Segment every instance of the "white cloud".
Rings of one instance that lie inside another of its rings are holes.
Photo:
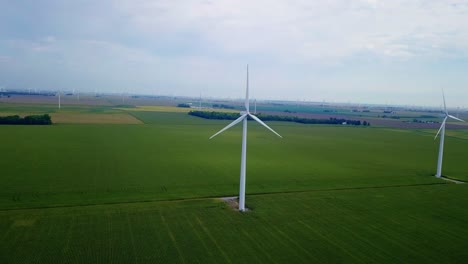
[[[374,94],[374,103],[393,94],[399,100],[410,88],[413,93],[438,89],[446,83],[455,90],[468,85],[468,80],[460,66],[448,63],[452,60],[468,59],[468,1],[404,0],[337,0],[321,1],[299,0],[251,1],[229,0],[198,1],[194,0],[175,1],[163,0],[109,0],[82,8],[78,3],[72,8],[46,0],[41,3],[48,14],[39,14],[43,20],[30,23],[23,33],[19,28],[7,39],[0,25],[0,66],[12,75],[15,68],[19,77],[25,72],[38,78],[28,78],[31,84],[49,78],[48,85],[60,84],[66,86],[102,87],[106,90],[120,90],[133,86],[135,91],[146,92],[152,89],[165,94],[174,93],[192,95],[205,94],[213,96],[242,97],[244,64],[252,63],[252,91],[259,97],[296,99],[300,97],[306,98],[348,101],[356,100],[370,93]],[[24,14],[11,14],[16,17],[28,17]],[[5,57],[15,65],[7,64]],[[9,76],[0,72],[0,77]],[[14,29],[16,25],[6,25]]]
[[[212,1],[130,1],[122,0],[116,2],[117,9],[130,19],[133,26],[144,33],[156,36],[163,33],[182,34],[189,32],[195,37],[205,40],[205,44],[228,53],[261,53],[282,58],[307,59],[323,58],[324,59],[348,57],[363,51],[370,51],[379,56],[400,57],[407,57],[411,55],[429,56],[445,48],[454,49],[467,55],[468,41],[466,34],[468,27],[467,4],[463,1],[349,1],[345,0],[323,1],[236,1],[232,0]],[[373,48],[368,50],[370,44]]]

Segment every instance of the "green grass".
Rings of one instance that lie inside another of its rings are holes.
[[[109,205],[0,212],[0,262],[5,263],[138,263],[344,263],[463,263],[468,256],[466,249],[468,232],[466,226],[468,211],[464,208],[468,200],[468,187],[444,183],[441,185],[334,191],[248,196],[248,204],[253,210],[244,214],[233,211],[222,202],[214,199],[184,201]]]
[[[151,118],[140,116],[144,121],[149,120],[154,123],[142,126],[128,125],[64,125],[27,127],[3,126],[0,132],[0,137],[10,139],[2,144],[3,152],[0,165],[3,169],[0,185],[4,187],[0,194],[0,208],[32,207],[123,202],[128,201],[157,200],[233,195],[237,194],[239,173],[241,128],[237,127],[211,140],[207,138],[226,125],[224,121],[210,121],[173,113],[152,113]],[[247,193],[259,193],[378,186],[389,186],[441,182],[432,176],[435,170],[438,146],[431,137],[409,132],[371,128],[293,125],[273,122],[269,124],[285,137],[280,139],[253,122],[249,122],[249,139],[247,181]],[[468,146],[466,140],[448,138],[446,144],[446,159],[443,174],[464,180],[468,167],[462,160]]]
[[[238,192],[240,157],[241,127],[237,126],[209,141],[208,137],[227,125],[228,121],[205,120],[180,113],[150,112],[131,112],[145,125],[64,125],[42,126],[2,126],[0,130],[1,145],[0,208],[0,263],[110,263],[153,263],[157,262],[204,263],[276,263],[372,262],[377,263],[411,262],[416,263],[456,263],[466,260],[468,210],[463,207],[468,201],[468,185],[456,185],[435,178],[438,144],[430,133],[418,130],[403,130],[367,127],[324,126],[272,122],[267,123],[285,138],[280,139],[254,122],[249,122],[247,172],[247,206],[253,210],[245,214],[238,213],[219,200],[204,197],[235,196]],[[453,178],[468,180],[468,165],[465,161],[468,145],[464,132],[457,130],[457,136],[446,136],[444,174]]]
[[[464,140],[468,140],[468,129],[451,129],[447,128],[445,132],[445,136],[447,137],[451,137]],[[434,130],[429,130],[425,129],[427,130],[422,130],[418,131],[421,133],[425,133],[434,137],[435,137],[436,133],[438,132]]]
[[[211,121],[174,113],[145,113],[137,116],[150,124],[142,126],[128,125],[84,125],[26,126],[2,126],[0,137],[9,139],[2,144],[2,155],[0,165],[3,169],[0,184],[4,188],[0,193],[0,208],[34,207],[150,200],[158,200],[231,195],[237,194],[240,156],[241,127],[237,127],[211,140],[207,138],[226,125],[223,121]],[[282,123],[270,123],[284,138],[280,139],[253,122],[249,122],[247,193],[259,193],[378,186],[389,186],[441,182],[432,176],[435,170],[438,146],[429,135],[421,135],[403,130],[389,130],[373,128],[293,125]],[[462,161],[468,147],[468,141],[447,137],[444,174],[459,179],[467,179],[468,165]]]

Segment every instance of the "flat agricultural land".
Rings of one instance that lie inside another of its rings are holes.
[[[56,106],[44,104],[45,105],[34,105],[21,103],[23,104],[0,104],[0,115],[4,116],[15,115],[24,116],[29,115],[42,114],[46,113],[50,115],[54,124],[142,124],[142,122],[126,111],[122,111],[126,108],[116,108],[109,106],[87,106],[67,105],[60,109]]]
[[[249,122],[246,205],[252,210],[241,214],[216,197],[234,196],[238,193],[241,127],[235,127],[211,140],[207,138],[229,123],[221,120],[205,120],[182,113],[166,111],[140,111],[104,107],[89,108],[68,109],[71,114],[117,114],[128,115],[144,124],[61,124],[49,126],[0,126],[1,147],[0,208],[0,263],[248,263],[252,262],[271,263],[360,263],[364,262],[385,263],[405,262],[418,263],[459,263],[466,260],[468,241],[468,184],[454,184],[435,178],[438,144],[430,131],[363,127],[309,125],[275,122],[267,123],[285,138],[280,139],[254,122]],[[447,133],[444,160],[444,175],[455,179],[468,180],[468,130]],[[38,113],[46,108],[23,108],[23,112]],[[13,107],[3,107],[5,112],[21,112]]]
[[[105,114],[99,114],[93,113],[95,114],[73,113],[55,113],[50,115],[53,121],[54,119],[54,123],[63,124],[142,124],[142,122],[134,117],[130,115],[125,113]]]

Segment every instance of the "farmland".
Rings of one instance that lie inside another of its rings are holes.
[[[268,195],[247,195],[252,212],[241,214],[232,210],[219,200],[209,199],[182,201],[138,203],[114,205],[7,211],[0,212],[0,227],[3,231],[0,244],[2,263],[60,262],[85,263],[153,263],[157,262],[190,263],[240,263],[251,262],[280,263],[367,262],[390,263],[400,262],[425,263],[459,263],[468,257],[465,247],[468,233],[466,227],[467,212],[464,206],[468,201],[466,187],[452,184],[442,185],[398,187],[392,188],[331,191]]]
[[[201,119],[163,107],[123,108],[104,106],[87,107],[71,106],[59,111],[46,105],[22,107],[0,105],[3,112],[70,114],[85,122],[60,123],[52,126],[0,126],[2,142],[0,187],[0,263],[92,262],[143,263],[166,262],[192,263],[251,262],[279,263],[342,262],[380,262],[456,263],[466,259],[468,211],[464,207],[468,198],[468,186],[452,184],[434,177],[439,142],[433,139],[434,131],[393,129],[389,128],[306,125],[277,122],[267,123],[285,138],[279,139],[253,122],[249,122],[249,139],[246,204],[251,210],[243,215],[215,197],[237,196],[241,129],[237,127],[210,141],[208,137],[226,125],[226,121]],[[468,180],[468,165],[465,161],[468,147],[468,132],[464,130],[447,131],[444,167],[444,175],[455,179]],[[99,120],[100,115],[122,115],[140,121],[135,123],[96,124],[85,119]]]

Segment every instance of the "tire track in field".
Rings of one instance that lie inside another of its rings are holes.
[[[348,234],[349,237],[354,237],[356,241],[361,241],[365,248],[372,249],[381,257],[380,253],[385,254],[385,259],[389,258],[386,252],[382,252],[380,248],[375,246],[373,243],[366,238],[361,236],[359,233],[352,230],[343,226],[339,227],[338,226],[334,228],[341,231],[340,232]],[[359,260],[358,263],[362,262],[363,263],[369,263],[376,260],[372,258],[365,254],[362,254],[362,250],[359,249],[360,245],[357,246],[357,250],[358,254],[352,254],[345,250],[342,244],[335,243],[328,239],[326,235],[321,234],[317,232],[313,232],[327,241],[331,244],[341,249],[353,258]],[[332,206],[329,202],[326,206]],[[340,209],[335,206],[336,210]],[[320,223],[322,227],[324,223]],[[347,215],[348,219],[351,218]]]
[[[187,221],[191,228],[191,229],[203,246],[203,247],[210,257],[214,257],[212,252],[206,244],[204,240],[202,238],[200,234],[195,227],[190,219],[186,216],[185,215],[185,220]],[[194,214],[193,216],[195,216]]]
[[[345,232],[354,237],[357,241],[361,241],[366,248],[373,249],[376,254],[380,257],[385,259],[389,259],[396,258],[399,260],[394,262],[404,262],[402,260],[379,247],[368,238],[363,236],[361,232],[347,226],[340,226],[339,229]],[[347,219],[351,220],[355,223],[362,223],[362,219],[358,216],[353,214],[349,214],[350,208],[344,206],[339,206],[335,203],[327,203],[327,207],[333,207],[335,212],[336,211],[342,212],[342,214],[346,214]],[[382,231],[373,229],[368,231],[378,236]],[[384,236],[381,239],[393,244],[393,241]],[[374,259],[369,259],[368,255],[362,255],[360,256],[369,260],[366,261],[371,261]],[[400,247],[402,245],[396,245]]]
[[[163,248],[162,244],[163,245],[167,245],[166,240],[165,240],[160,236],[162,236],[162,232],[160,228],[160,222],[158,222],[156,214],[149,214],[145,217],[147,218],[149,222],[154,223],[150,225],[151,233],[150,235],[156,238],[157,242],[157,246],[155,247],[156,255],[156,259],[155,263],[164,263],[169,262],[166,260],[167,252],[167,248]],[[160,216],[160,212],[158,212],[157,216]]]
[[[177,250],[179,259],[183,262],[181,263],[186,263],[186,262],[180,249],[178,246],[177,242],[173,234],[173,233],[167,223],[165,218],[161,213],[161,219],[163,224],[166,228],[176,250]]]
[[[296,248],[300,249],[303,252],[307,255],[312,259],[316,259],[315,256],[310,253],[307,249],[302,246],[297,242],[293,239],[287,234],[274,225],[270,225],[278,234],[285,238],[291,243],[296,246]]]
[[[384,231],[385,235],[385,239],[395,245],[401,246],[403,248],[407,250],[413,255],[415,255],[424,260],[424,263],[437,263],[431,258],[427,257],[427,255],[418,248],[418,245],[414,243],[409,243],[401,239],[401,235],[399,234],[394,233],[386,231]],[[396,219],[389,218],[385,220],[392,224],[397,226],[400,228],[405,230],[405,232],[400,232],[404,234],[410,233],[412,229],[408,229],[408,228],[405,224],[401,222]],[[433,230],[427,230],[427,232],[431,232]],[[438,250],[438,248],[434,249],[432,250]],[[413,218],[416,219],[418,218]]]
[[[113,248],[113,243],[112,239],[108,239],[106,244],[108,247],[107,253],[108,257],[109,263],[112,263],[116,261],[113,258],[115,250],[114,246]],[[114,233],[113,230],[113,221],[111,221],[111,218],[107,212],[105,216],[106,220],[106,231],[109,233]]]
[[[35,258],[35,262],[38,263],[46,263],[50,261],[47,259],[48,255],[47,254],[48,252],[47,247],[50,245],[47,243],[42,243]],[[50,225],[43,228],[47,230],[46,233],[43,237],[50,239],[52,233],[55,233],[54,230],[57,227],[55,226]]]
[[[354,229],[351,229],[346,226],[342,226],[340,229],[352,235],[365,244],[367,248],[373,248],[376,253],[380,252],[377,256],[387,259],[392,259],[393,262],[404,262],[405,259],[400,256],[396,256],[384,248],[378,246],[374,243],[367,237],[362,236],[362,233]],[[374,229],[367,229],[368,232],[380,237],[381,241],[385,241],[395,247],[399,247],[403,251],[413,252],[417,252],[414,250],[408,250],[414,248],[414,244],[405,242],[398,238],[401,236],[395,233],[388,232],[388,230],[380,229]],[[344,211],[348,211],[357,210],[353,206],[353,208],[338,206],[334,203],[328,203],[327,206],[334,207],[334,211],[341,211],[346,214],[347,218],[355,223],[363,223],[362,218],[355,214],[350,214]],[[390,218],[384,219],[389,223],[393,223],[401,227],[406,227],[403,224],[395,221]],[[425,259],[425,263],[431,263],[431,259],[428,258],[424,255],[418,254],[421,258]]]
[[[208,236],[213,243],[215,244],[216,248],[220,251],[222,255],[228,263],[232,263],[231,259],[228,257],[224,250],[220,247],[215,238],[214,238],[210,232],[203,223],[198,216],[195,216],[196,219],[198,223],[203,230]]]
[[[375,246],[375,244],[370,241],[366,238],[361,236],[359,231],[358,233],[352,229],[347,228],[344,226],[337,226],[333,228],[347,233],[358,240],[363,242],[366,246],[366,248],[372,248],[377,251],[382,252],[380,248]],[[353,254],[352,256],[360,261],[357,262],[363,262],[365,263],[375,261],[374,259],[370,258],[366,255],[361,254]],[[334,207],[334,211],[345,213],[346,208],[337,206],[333,203],[326,203],[326,207],[330,208],[332,206]],[[353,221],[358,223],[361,222],[358,218],[349,216],[347,213],[347,219],[353,219]],[[306,204],[300,204],[305,207],[309,210],[317,210],[317,208],[313,208]],[[335,243],[330,243],[335,246],[336,244],[337,248],[343,249],[343,245]],[[324,235],[320,234],[318,235],[326,240],[332,242]],[[317,222],[322,226],[326,226],[326,222]],[[383,252],[389,259],[387,252]],[[360,253],[360,249],[356,252]],[[300,219],[299,222],[303,222]],[[400,263],[403,260],[399,260]],[[359,258],[364,258],[364,260]],[[319,234],[316,232],[313,233]]]
[[[267,227],[267,225],[269,226],[273,226],[265,221],[264,223],[258,226],[258,229],[262,228],[265,231],[270,235],[276,239],[276,241],[280,243],[283,247],[291,250],[296,253],[297,253],[297,249],[300,249],[315,260],[315,261],[311,263],[320,263],[320,260],[319,260],[313,257],[315,256],[310,255],[310,253],[302,247],[300,246],[298,247],[296,242],[288,237],[290,242],[296,246],[296,248],[293,248],[280,237],[281,233],[277,231],[279,230],[276,228],[275,232],[271,232],[273,231]],[[310,259],[306,259],[310,262],[311,262]]]
[[[75,216],[72,216],[70,222],[71,223],[66,226],[68,226],[66,234],[66,240],[64,244],[63,251],[62,249],[62,254],[65,256],[67,256],[70,249],[70,242],[74,225],[75,223]]]
[[[7,238],[10,233],[11,232],[12,232],[14,227],[14,223],[10,224],[7,230],[4,230],[4,233],[1,239],[1,241],[7,241]]]
[[[258,241],[255,241],[250,235],[247,231],[243,230],[242,229],[242,233],[252,242],[252,245],[256,246],[257,250],[264,254],[265,255],[269,262],[267,263],[279,263],[273,259],[263,248],[264,247],[257,246],[258,244]],[[260,262],[262,262],[261,260],[260,258]]]
[[[363,262],[363,260],[362,260],[350,252],[327,237],[321,233],[314,229],[309,225],[301,220],[298,220],[298,222],[306,228],[308,229],[321,238],[326,241],[330,244],[341,250],[346,253],[346,254],[357,262]]]
[[[134,258],[135,263],[139,263],[138,258],[138,256],[136,252],[135,242],[134,235],[130,219],[127,213],[126,217],[130,238],[132,251]]]

